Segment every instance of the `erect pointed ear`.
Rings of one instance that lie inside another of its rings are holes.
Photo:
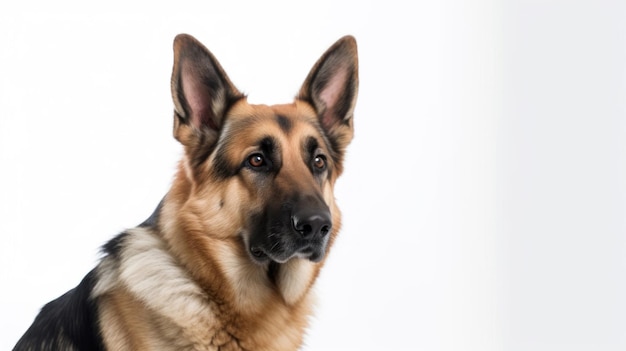
[[[172,96],[175,107],[174,136],[182,143],[187,146],[210,143],[212,138],[215,143],[218,132],[223,123],[224,116],[229,106],[239,99],[245,97],[233,85],[215,57],[198,41],[192,36],[185,34],[179,34],[174,41],[174,63],[171,81],[171,88]],[[196,140],[200,134],[202,141]]]
[[[339,156],[343,154],[345,148],[353,137],[353,114],[358,92],[358,61],[357,46],[355,38],[351,36],[346,36],[340,39],[327,50],[312,68],[301,89],[297,98],[308,102],[315,108],[322,127],[329,137]]]

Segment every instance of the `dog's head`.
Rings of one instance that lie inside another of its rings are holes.
[[[327,50],[311,70],[293,103],[273,106],[249,104],[244,96],[232,83],[216,59],[200,42],[188,35],[178,35],[174,43],[175,59],[171,83],[175,108],[174,137],[184,145],[185,156],[182,162],[189,185],[185,205],[200,227],[196,229],[214,237],[232,239],[257,263],[274,262],[283,263],[297,256],[317,262],[323,259],[340,226],[340,215],[333,196],[334,183],[342,171],[344,152],[353,135],[353,114],[358,88],[358,68],[356,42],[351,36],[343,37]]]

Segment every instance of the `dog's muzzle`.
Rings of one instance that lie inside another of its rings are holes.
[[[262,229],[253,232],[249,240],[249,251],[253,259],[260,264],[271,260],[279,263],[283,263],[295,257],[308,259],[314,262],[319,262],[324,258],[329,238],[332,228],[332,219],[328,207],[323,203],[317,202],[315,206],[300,206],[296,207],[286,203],[277,211],[268,211],[258,228]]]

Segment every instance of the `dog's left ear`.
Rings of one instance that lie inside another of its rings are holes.
[[[358,61],[357,46],[355,38],[351,36],[345,36],[339,40],[326,51],[313,67],[300,90],[297,98],[308,102],[315,108],[322,127],[328,136],[340,161],[343,154],[353,135],[353,114],[358,92]]]

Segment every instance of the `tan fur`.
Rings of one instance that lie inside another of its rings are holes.
[[[104,245],[102,261],[75,288],[44,306],[30,327],[16,345],[15,350],[63,349],[68,350],[114,350],[285,351],[299,349],[313,304],[312,288],[341,227],[341,216],[333,195],[334,184],[341,173],[345,150],[353,135],[353,115],[358,89],[358,62],[355,39],[347,36],[333,44],[314,65],[293,103],[270,106],[249,104],[244,96],[232,83],[213,55],[193,37],[182,34],[175,38],[171,86],[174,105],[174,136],[183,146],[184,152],[170,190],[150,218],[137,227],[123,232]]]
[[[130,230],[118,257],[105,257],[98,267],[99,280],[92,297],[99,301],[100,324],[105,345],[109,350],[247,350],[264,351],[296,350],[300,347],[312,307],[312,287],[325,261],[316,262],[295,257],[280,265],[274,281],[269,278],[267,266],[253,262],[241,241],[248,231],[249,214],[260,210],[272,200],[273,189],[307,190],[319,193],[330,210],[333,222],[327,252],[334,241],[341,226],[341,216],[334,199],[333,190],[336,179],[340,175],[344,149],[352,137],[352,106],[348,109],[350,121],[327,130],[340,150],[328,150],[326,143],[319,146],[328,157],[329,176],[320,184],[303,161],[301,154],[303,140],[311,136],[326,141],[318,104],[331,105],[346,76],[355,73],[342,70],[328,89],[319,94],[321,102],[301,94],[300,98],[290,104],[270,106],[249,104],[242,96],[225,112],[224,96],[238,94],[227,78],[219,96],[211,111],[206,112],[201,105],[207,97],[199,93],[190,98],[187,106],[180,96],[174,96],[176,111],[174,135],[185,146],[185,154],[180,163],[170,191],[164,199],[156,228],[140,227]],[[250,173],[244,172],[232,177],[219,178],[214,167],[217,155],[214,150],[200,165],[195,161],[199,152],[207,148],[222,149],[225,158],[237,164],[245,160],[256,140],[270,134],[280,144],[283,167],[273,180],[272,188],[260,189]],[[198,82],[172,79],[173,90],[192,95],[197,88]],[[183,66],[181,75],[193,77],[201,68]],[[289,119],[290,127],[286,132],[276,121],[277,114]],[[192,40],[184,37],[175,44],[175,50],[184,50],[185,40]],[[181,63],[184,58],[175,57],[175,73]],[[220,128],[202,130],[202,122]],[[356,52],[349,41],[348,45],[356,60]],[[202,120],[205,111],[210,117]],[[186,118],[196,118],[187,123]]]

